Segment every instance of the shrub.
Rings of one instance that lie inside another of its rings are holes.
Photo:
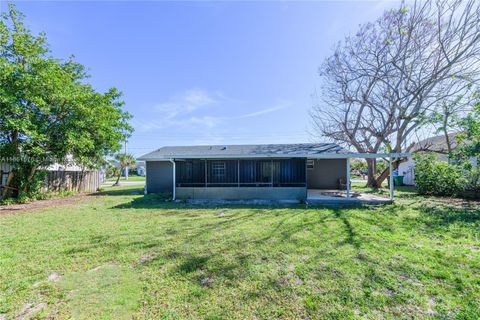
[[[19,187],[19,191],[12,196],[18,199],[17,202],[23,203],[28,202],[29,199],[35,199],[41,195],[45,186],[45,181],[48,171],[44,170],[36,170],[32,176],[30,176],[30,168],[27,166],[17,165],[15,169],[14,183],[12,184]]]
[[[156,196],[159,200],[166,201],[171,201],[173,197],[173,194],[170,192],[163,192],[156,195]]]
[[[467,176],[461,165],[451,164],[447,162],[438,160],[433,154],[417,154],[415,157],[415,180],[418,192],[424,194],[448,196],[455,196],[464,195],[465,187],[468,183]]]
[[[466,171],[466,178],[467,182],[465,186],[465,190],[464,193],[465,197],[480,199],[480,170],[477,168],[470,168],[470,169]]]
[[[37,189],[34,193],[27,193],[23,192],[19,193],[18,197],[14,198],[9,198],[0,200],[0,205],[5,205],[22,204],[38,200],[44,200],[49,199],[55,197],[65,197],[72,196],[78,193],[74,191],[62,190],[54,192],[55,191],[48,191],[42,192]]]

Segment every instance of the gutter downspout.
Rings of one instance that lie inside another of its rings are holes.
[[[350,198],[351,193],[350,190],[350,182],[351,178],[350,175],[351,168],[350,163],[350,158],[347,158],[346,161],[346,198]]]
[[[172,200],[176,200],[176,165],[174,160],[173,159],[169,159],[173,166],[173,185]]]
[[[148,183],[147,179],[148,181],[147,172],[147,161],[145,161],[145,180],[144,193],[145,195],[148,194]]]
[[[392,202],[394,199],[394,187],[393,170],[393,165],[392,163],[394,158],[391,157],[389,161],[389,198]]]

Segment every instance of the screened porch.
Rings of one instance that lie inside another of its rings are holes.
[[[175,183],[176,187],[306,187],[306,160],[301,158],[294,158],[290,159],[238,159],[234,160],[228,159],[195,159],[183,160],[175,159],[176,168],[175,171]]]

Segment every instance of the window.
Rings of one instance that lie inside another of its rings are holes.
[[[307,162],[307,169],[311,170],[314,169],[314,160],[310,159],[308,159]]]
[[[226,166],[225,162],[219,161],[216,161],[212,162],[212,174],[213,176],[218,178],[223,177],[225,176]]]
[[[238,186],[238,160],[207,160],[208,169],[207,174],[207,185],[209,186],[216,187],[231,186],[233,185]]]

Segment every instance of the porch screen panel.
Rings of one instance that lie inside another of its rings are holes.
[[[254,160],[240,160],[239,166],[240,182],[241,186],[255,186],[256,184],[256,161]]]
[[[260,160],[256,161],[256,185],[259,186],[271,186],[272,182],[272,161],[270,160]]]
[[[207,160],[207,186],[225,186],[225,187],[238,185],[238,160]]]
[[[185,161],[176,161],[176,185],[179,187],[190,187],[205,186],[205,164],[204,160],[189,160]]]
[[[253,160],[206,160],[194,160],[180,161],[176,162],[176,183],[178,187],[273,187],[285,187],[306,186],[306,164],[305,159],[277,159],[273,160],[269,159]],[[207,165],[206,171],[205,164]]]
[[[306,164],[304,159],[288,159],[282,160],[274,161],[274,186],[306,186],[306,173],[305,169]]]

